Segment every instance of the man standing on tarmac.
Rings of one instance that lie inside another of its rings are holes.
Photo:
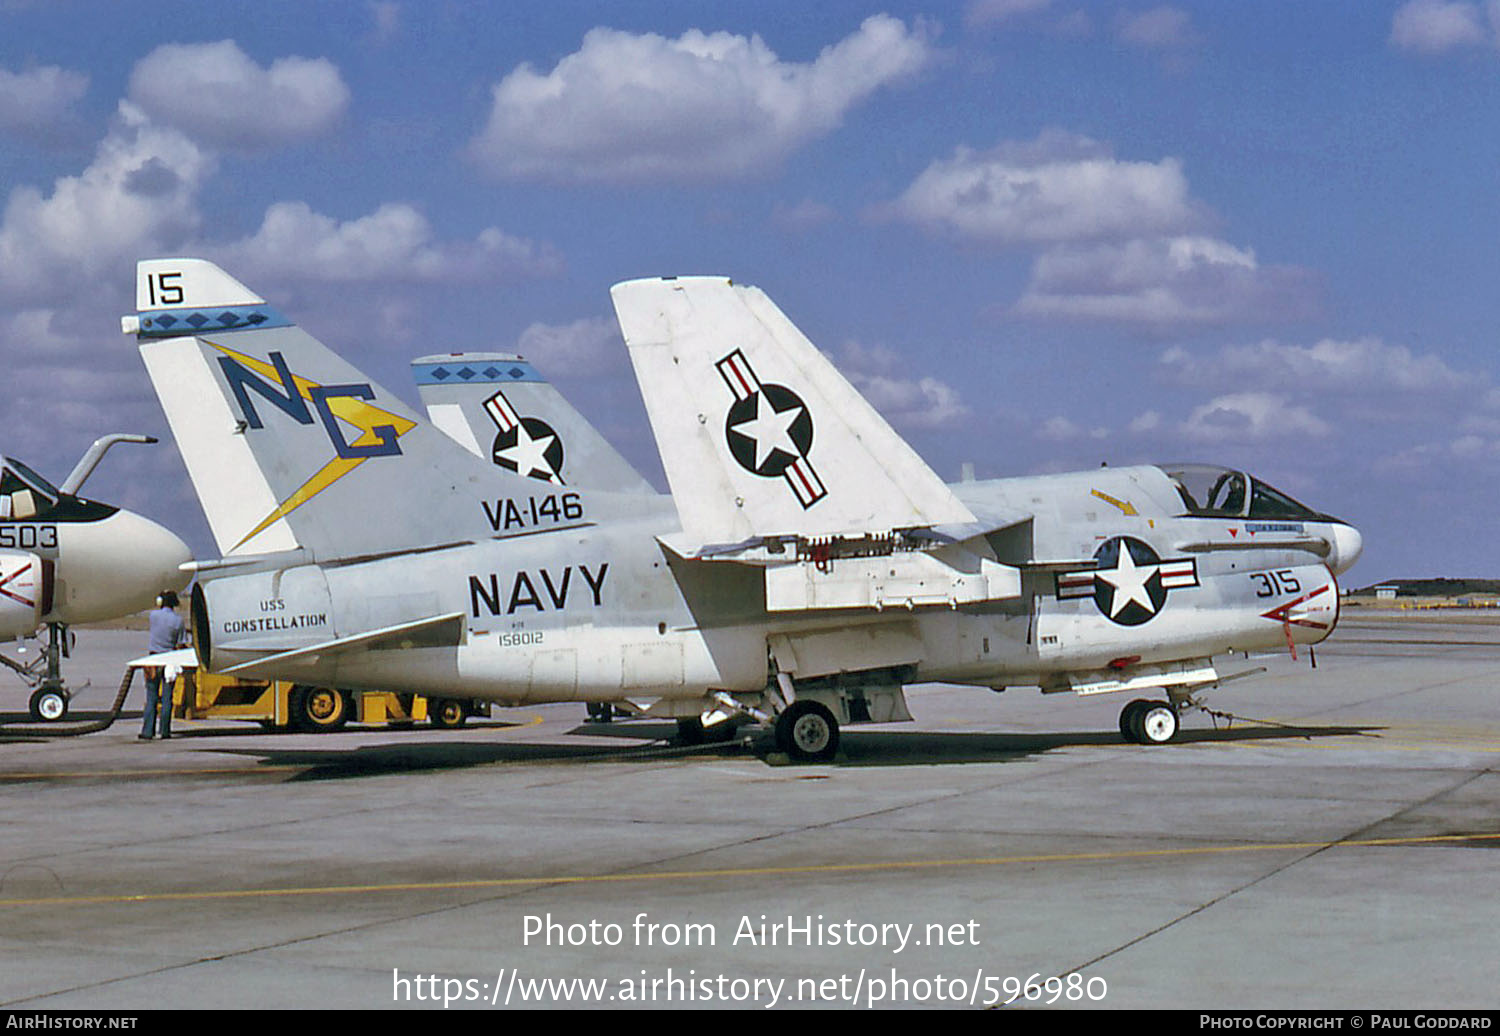
[[[146,701],[139,740],[151,740],[156,726],[162,739],[171,738],[172,684],[164,680],[163,667],[144,667],[146,682]],[[176,592],[165,589],[158,598],[158,606],[149,616],[149,653],[153,655],[171,651],[189,644],[184,622],[175,611],[179,602]]]

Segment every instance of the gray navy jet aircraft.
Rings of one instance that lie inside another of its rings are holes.
[[[193,624],[201,665],[213,671],[345,688],[393,688],[510,704],[565,701],[624,704],[646,715],[675,718],[684,739],[719,738],[747,717],[772,724],[779,747],[798,760],[832,759],[843,724],[909,720],[903,686],[928,681],[1052,691],[1141,693],[1121,711],[1121,734],[1142,744],[1171,741],[1181,713],[1222,680],[1214,655],[1291,649],[1327,638],[1339,618],[1337,578],[1361,553],[1359,532],[1240,471],[1196,465],[1107,468],[1072,474],[944,484],[762,292],[719,278],[662,278],[621,283],[611,291],[672,493],[647,493],[627,464],[597,463],[576,485],[565,480],[561,426],[503,384],[538,379],[493,366],[494,394],[455,396],[444,430],[428,423],[223,271],[201,259],[157,259],[138,264],[137,315],[127,317],[223,557],[194,565]],[[477,398],[495,432],[481,443]]]

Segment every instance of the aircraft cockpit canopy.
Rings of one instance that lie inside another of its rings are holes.
[[[1289,519],[1309,521],[1337,521],[1308,507],[1287,494],[1244,472],[1212,465],[1186,464],[1182,465],[1163,465],[1162,469],[1176,488],[1186,508],[1186,514],[1193,516],[1262,519]]]
[[[0,519],[24,520],[45,517],[55,509],[62,495],[56,487],[23,464],[8,457],[0,457]]]

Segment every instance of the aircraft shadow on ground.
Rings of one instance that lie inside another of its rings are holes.
[[[1012,733],[901,731],[844,732],[839,762],[852,766],[885,766],[1008,762],[1061,749],[1077,747],[1108,747],[1144,751],[1170,751],[1176,745],[1298,740],[1371,735],[1384,728],[1340,726],[1245,726],[1226,729],[1181,731],[1171,746],[1128,746],[1117,731],[1092,731]]]
[[[629,723],[610,725],[589,723],[570,732],[631,742],[627,746],[476,742],[471,740],[431,741],[366,745],[341,751],[338,747],[254,748],[223,748],[230,754],[256,757],[269,767],[302,769],[290,781],[331,780],[510,763],[572,764],[641,761],[699,756],[757,756],[769,765],[785,765],[785,757],[776,753],[769,731],[747,730],[731,742],[688,747],[668,743],[677,730],[671,723]],[[1043,733],[1009,733],[845,730],[839,754],[833,765],[853,767],[1008,763],[1070,747],[1109,747],[1145,751],[1172,751],[1171,746],[1149,748],[1125,745],[1116,731],[1095,731]],[[1379,735],[1380,727],[1326,726],[1246,726],[1229,729],[1183,731],[1175,744],[1268,742]]]

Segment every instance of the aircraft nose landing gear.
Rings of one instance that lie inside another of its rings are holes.
[[[71,695],[61,675],[61,659],[68,656],[70,639],[66,628],[59,624],[48,623],[48,642],[36,659],[25,666],[1,655],[0,662],[14,671],[35,690],[29,698],[29,711],[31,719],[37,722],[57,722],[66,718],[69,710]]]
[[[29,713],[33,720],[40,722],[59,722],[67,716],[70,702],[64,690],[44,687],[34,692],[29,699]]]

